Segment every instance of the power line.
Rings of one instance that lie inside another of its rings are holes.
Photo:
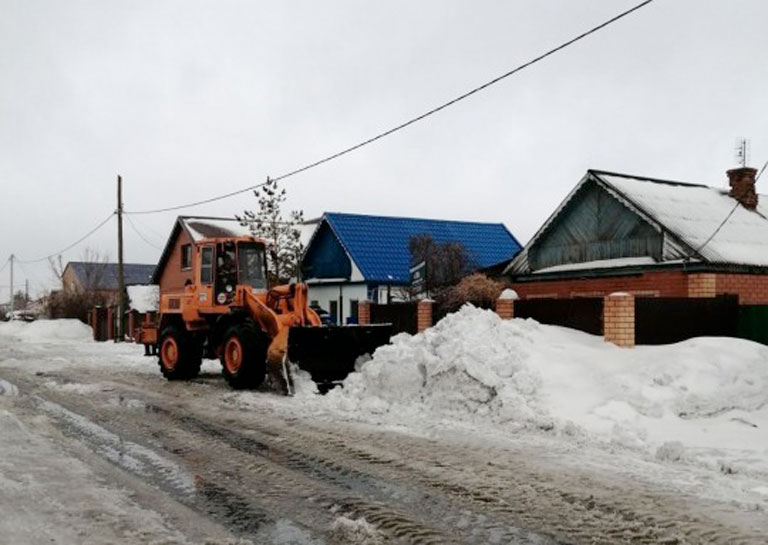
[[[271,181],[280,181],[321,165],[373,143],[394,133],[404,129],[453,105],[537,63],[642,8],[654,1],[646,0],[621,13],[536,57],[497,77],[434,108],[370,138],[336,153],[276,177]],[[125,214],[151,214],[184,209],[224,199],[253,190],[266,184],[268,182],[262,182],[245,188],[214,197],[186,204],[150,210],[136,211],[126,211]]]
[[[11,260],[10,256],[3,265],[4,266],[0,267],[0,272],[1,272],[7,267]]]
[[[135,233],[147,244],[152,247],[162,252],[163,248],[159,247],[151,242],[138,230],[133,222],[130,217],[126,215],[125,217]]]
[[[111,212],[108,216],[95,227],[83,236],[68,246],[58,251],[37,259],[29,260],[22,260],[16,259],[17,262],[30,264],[31,263],[35,263],[47,260],[50,258],[63,253],[77,245],[85,240],[106,224],[115,214],[115,212]]]
[[[737,200],[735,204],[728,214],[709,237],[697,248],[693,252],[687,256],[687,259],[691,259],[692,255],[697,254],[716,236],[729,220],[735,212],[741,203]],[[755,184],[758,180],[768,166],[768,161],[767,161],[760,170],[758,174],[755,179]]]

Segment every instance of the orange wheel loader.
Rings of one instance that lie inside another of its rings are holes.
[[[292,381],[287,363],[289,359],[308,371],[323,391],[353,370],[356,358],[390,341],[391,326],[323,326],[318,316],[308,305],[306,284],[296,283],[269,287],[267,283],[265,246],[262,240],[249,236],[221,238],[206,238],[195,241],[193,249],[197,254],[194,280],[178,291],[161,294],[156,324],[143,324],[137,341],[155,349],[162,374],[169,380],[194,378],[199,372],[203,358],[220,359],[226,380],[234,389],[257,388],[268,373],[285,393],[291,393]]]

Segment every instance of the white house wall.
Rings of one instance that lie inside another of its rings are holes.
[[[316,301],[322,309],[331,312],[331,301],[335,301],[338,306],[341,297],[343,306],[341,316],[343,323],[346,323],[347,318],[353,314],[353,310],[351,306],[351,301],[362,301],[367,299],[367,286],[363,283],[358,284],[309,284],[309,301],[312,302]]]

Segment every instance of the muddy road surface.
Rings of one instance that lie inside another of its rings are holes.
[[[266,402],[239,406],[221,377],[210,372],[191,382],[167,382],[157,374],[75,367],[35,373],[21,369],[0,367],[0,411],[13,417],[26,436],[42,434],[60,462],[69,458],[86,467],[104,487],[118,489],[139,508],[158,517],[155,534],[141,528],[144,515],[135,514],[133,523],[111,528],[113,542],[330,544],[357,543],[447,544],[664,543],[765,543],[765,513],[748,514],[723,502],[682,494],[623,476],[567,462],[567,454],[542,450],[530,441],[489,443],[451,434],[424,437],[353,421],[335,421],[288,409],[289,403],[268,403],[276,394],[260,392]],[[8,488],[5,501],[30,516],[30,510],[17,506],[25,501],[23,489]],[[56,541],[44,541],[43,535],[27,534],[32,542],[87,543],[82,533],[68,541],[66,532]],[[73,512],[71,526],[84,523]],[[6,462],[4,472],[13,471],[13,464]],[[100,507],[90,506],[96,517]],[[17,523],[14,532],[24,535]]]

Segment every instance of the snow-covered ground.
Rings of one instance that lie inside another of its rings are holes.
[[[681,490],[732,503],[745,511],[768,509],[768,347],[734,338],[698,338],[674,345],[621,349],[588,334],[527,320],[500,320],[495,313],[467,306],[420,335],[400,335],[365,361],[358,362],[359,371],[326,396],[316,395],[313,383],[301,372],[296,373],[297,391],[293,399],[259,392],[222,392],[221,398],[243,406],[271,406],[284,413],[336,422],[358,422],[427,437],[461,437],[468,442],[493,444],[494,448],[524,444],[565,452],[572,463],[604,470],[612,465],[616,472],[669,488],[672,474]],[[90,328],[72,320],[0,323],[0,345],[5,344],[0,366],[37,372],[76,368],[116,366],[137,374],[158,373],[154,358],[145,358],[137,345],[92,342]],[[51,381],[42,383],[59,390],[87,395],[93,385]],[[218,362],[206,362],[203,373],[219,373]],[[0,382],[0,390],[13,391],[13,384]]]

